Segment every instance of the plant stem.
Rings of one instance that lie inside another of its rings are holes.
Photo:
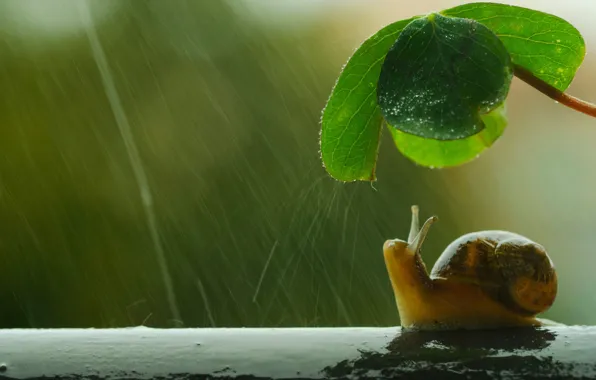
[[[514,65],[514,75],[547,96],[564,105],[570,108],[596,118],[596,105],[582,100],[567,94],[559,90],[535,76],[535,75],[528,70],[518,65]]]

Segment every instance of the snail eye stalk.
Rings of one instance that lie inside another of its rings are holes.
[[[411,251],[416,254],[419,253],[421,247],[429,231],[432,224],[439,220],[437,216],[433,216],[426,220],[421,229],[420,230],[419,225],[418,206],[412,206],[412,222],[410,232],[408,239],[408,246]]]

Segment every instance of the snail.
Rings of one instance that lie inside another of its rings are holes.
[[[422,245],[432,224],[439,219],[435,216],[430,218],[419,228],[418,206],[412,206],[412,222],[407,242],[399,239],[387,240],[383,246],[385,262],[395,297],[402,328],[421,330],[485,329],[522,326],[539,326],[557,323],[535,317],[551,307],[557,295],[557,276],[554,265],[543,246],[521,235],[505,231],[493,230],[468,233],[458,238],[446,247],[429,274],[420,254]]]

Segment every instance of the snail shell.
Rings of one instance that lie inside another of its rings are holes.
[[[543,246],[521,235],[505,231],[483,231],[465,234],[448,245],[436,262],[430,274],[431,279],[441,278],[447,281],[464,282],[478,285],[489,297],[503,305],[509,310],[522,315],[532,316],[545,311],[553,304],[557,293],[557,277],[554,265]]]

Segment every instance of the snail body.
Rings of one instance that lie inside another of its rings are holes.
[[[429,274],[420,254],[421,247],[432,223],[436,221],[436,217],[429,218],[420,230],[418,220],[418,207],[412,206],[412,223],[408,241],[396,239],[386,241],[383,248],[385,261],[395,296],[402,327],[423,330],[479,329],[521,326],[539,326],[544,323],[535,316],[551,308],[557,293],[557,277],[554,265],[543,246],[521,235],[506,231],[478,231],[461,236],[446,247]]]

